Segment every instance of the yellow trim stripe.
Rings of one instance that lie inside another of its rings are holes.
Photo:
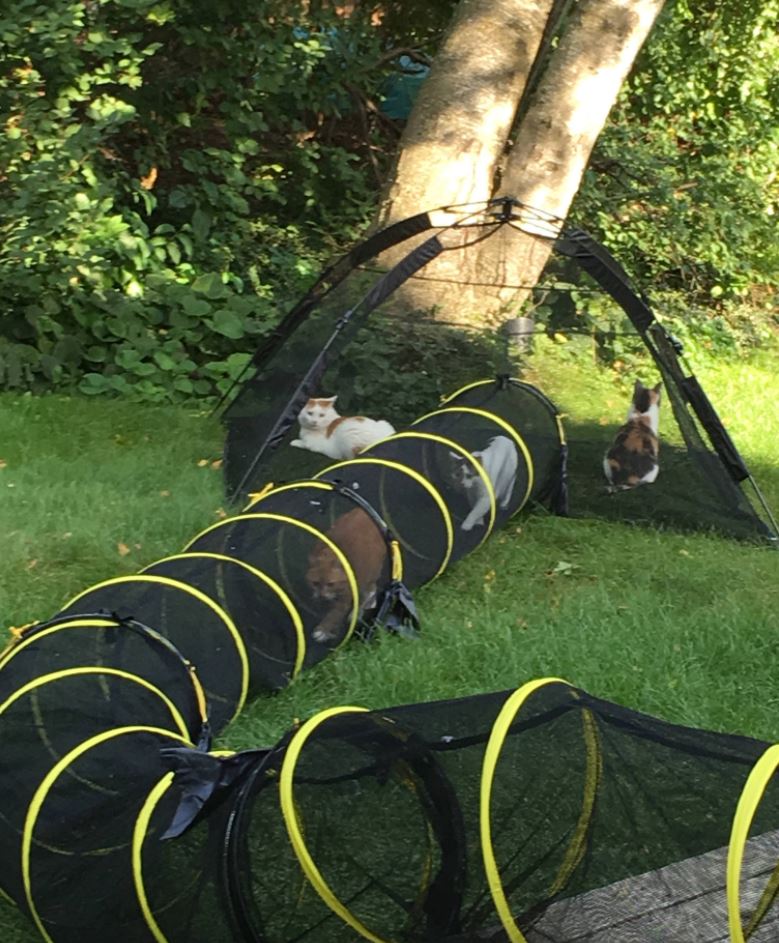
[[[448,438],[434,433],[407,431],[394,434],[393,441],[404,438],[418,438],[432,441],[454,450],[467,459],[481,479],[487,491],[490,502],[490,514],[489,523],[482,538],[476,547],[481,546],[491,533],[495,523],[497,508],[497,502],[493,484],[481,463],[461,444]]]
[[[132,840],[132,866],[133,880],[139,905],[151,934],[158,943],[168,943],[168,939],[163,933],[152,913],[143,879],[143,868],[142,855],[143,845],[152,815],[159,801],[172,784],[175,775],[172,771],[165,774],[150,791],[136,820]]]
[[[517,509],[516,514],[524,506],[531,494],[534,482],[534,467],[530,451],[519,433],[513,426],[500,417],[485,410],[468,407],[447,407],[427,414],[416,420],[412,425],[416,425],[424,420],[444,414],[461,412],[476,415],[490,420],[506,431],[516,442],[525,461],[528,480],[525,496]]]
[[[307,523],[285,515],[266,513],[246,513],[226,519],[210,526],[200,533],[186,546],[185,551],[204,535],[219,528],[247,520],[270,520],[289,524],[313,535],[323,542],[333,552],[346,574],[353,600],[353,608],[349,627],[343,639],[336,648],[340,647],[351,637],[357,624],[359,613],[359,589],[354,571],[350,563],[339,547],[324,533]]]
[[[3,653],[3,657],[0,661],[0,670],[16,654],[30,644],[40,639],[64,629],[79,628],[120,627],[121,623],[108,619],[75,619],[61,622],[26,636],[11,650]],[[200,716],[203,722],[207,722],[207,707],[205,695],[194,665],[182,655],[178,654],[187,671],[194,690]],[[153,630],[145,627],[147,632],[165,642],[169,641]],[[173,647],[171,654],[177,652]]]
[[[110,739],[130,733],[142,732],[155,734],[180,741],[191,748],[193,744],[187,739],[160,728],[145,726],[128,726],[105,731],[83,742],[68,753],[48,772],[38,787],[28,808],[22,835],[21,865],[23,886],[30,914],[40,933],[48,943],[54,943],[45,928],[33,900],[30,869],[30,855],[33,833],[38,816],[49,791],[58,777],[63,772],[84,753]]]
[[[443,406],[460,395],[470,390],[486,385],[495,385],[497,381],[493,378],[472,382],[460,388],[454,392],[442,398],[439,405]]]
[[[375,943],[388,943],[384,939],[375,935],[337,898],[317,867],[306,845],[295,805],[293,788],[295,768],[302,750],[308,738],[321,723],[339,714],[368,712],[364,707],[338,707],[322,711],[305,722],[290,740],[282,764],[279,781],[279,795],[282,814],[293,851],[304,874],[313,888],[330,910],[365,939]]]
[[[111,619],[81,619],[75,618],[71,621],[65,621],[30,634],[26,634],[0,653],[0,669],[2,669],[10,659],[33,642],[61,629],[67,628],[90,627],[111,627],[117,624]]]
[[[463,387],[442,399],[440,405],[444,406],[458,396],[470,390],[482,386],[497,382],[493,379],[474,382]],[[561,445],[566,445],[566,437],[561,415],[550,400],[546,404],[552,412],[556,422]],[[512,383],[518,383],[522,389],[537,389],[523,381],[512,378]]]
[[[259,492],[253,493],[249,495],[250,501],[242,510],[243,513],[247,512],[259,502],[270,496],[274,496],[283,491],[308,487],[317,488],[321,490],[335,490],[334,486],[319,482],[308,480],[304,480],[275,487],[273,485],[267,486]]]
[[[731,943],[745,943],[745,937],[741,923],[740,880],[745,848],[751,826],[764,792],[779,766],[779,744],[774,744],[767,749],[753,766],[741,793],[733,820],[727,860],[726,891],[728,914],[728,921]]]
[[[445,527],[447,548],[443,561],[431,580],[435,579],[445,570],[451,556],[454,540],[454,533],[452,519],[445,502],[436,488],[415,470],[397,462],[379,458],[357,458],[332,465],[319,472],[317,477],[348,466],[367,464],[376,464],[384,466],[407,475],[419,483],[431,496],[441,512]]]
[[[289,615],[294,627],[297,641],[296,655],[291,677],[296,677],[302,667],[305,656],[306,647],[303,621],[297,608],[290,597],[276,581],[259,569],[238,558],[211,552],[195,552],[189,553],[185,552],[166,557],[154,563],[161,563],[178,559],[207,558],[239,565],[266,584],[276,593]]]
[[[207,605],[225,625],[234,642],[241,666],[241,686],[238,702],[229,723],[239,715],[245,703],[248,692],[250,671],[247,651],[242,638],[231,618],[218,604],[205,594],[186,583],[166,577],[137,574],[133,575],[113,578],[94,585],[81,592],[67,603],[64,609],[71,607],[80,599],[96,590],[119,584],[145,582],[162,584],[188,593]]]
[[[391,579],[396,582],[403,580],[403,561],[401,548],[398,540],[392,539],[390,542],[391,566]]]
[[[591,822],[602,771],[602,756],[598,731],[593,713],[585,708],[582,712],[583,733],[586,753],[586,764],[582,808],[574,833],[557,874],[548,891],[549,896],[555,895],[564,889],[573,873],[580,863],[587,849],[587,835]]]
[[[38,687],[71,676],[80,676],[89,674],[104,675],[112,675],[136,683],[157,695],[166,706],[180,734],[186,737],[191,735],[182,717],[175,705],[164,692],[143,678],[123,670],[106,667],[92,666],[85,666],[66,669],[39,676],[19,688],[0,705],[0,715],[17,700]]]
[[[514,921],[503,887],[494,852],[491,828],[491,792],[498,761],[508,732],[516,716],[529,697],[542,687],[552,684],[569,684],[562,679],[551,677],[528,682],[518,689],[506,700],[493,725],[484,755],[480,791],[480,832],[483,863],[491,895],[503,927],[511,943],[527,943],[526,939]]]

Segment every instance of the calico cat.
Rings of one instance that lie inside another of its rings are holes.
[[[337,397],[309,399],[298,416],[300,427],[300,438],[291,441],[292,446],[323,454],[333,459],[351,459],[374,443],[393,434],[395,430],[391,424],[384,420],[374,420],[361,416],[344,417],[339,415],[334,406]]]
[[[472,453],[474,458],[480,462],[492,484],[496,503],[503,511],[508,507],[514,487],[517,471],[518,461],[516,445],[507,437],[500,435],[490,439],[486,449]],[[482,478],[464,456],[449,452],[456,462],[455,475],[457,486],[465,491],[472,508],[460,526],[462,530],[469,531],[475,526],[480,526],[490,510],[490,496]]]
[[[338,518],[327,532],[327,536],[342,550],[353,569],[359,592],[359,608],[361,612],[375,604],[377,588],[388,552],[384,536],[369,515],[362,508],[356,507]],[[315,602],[323,609],[322,618],[311,635],[317,642],[325,642],[336,638],[351,614],[353,598],[346,572],[330,547],[318,540],[309,557],[305,577]]]
[[[652,388],[646,387],[636,379],[633,396],[626,423],[620,427],[613,443],[604,457],[603,466],[611,491],[626,490],[655,481],[659,472],[659,411],[662,383]]]

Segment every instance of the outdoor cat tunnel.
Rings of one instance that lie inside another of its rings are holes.
[[[404,583],[414,587],[438,575],[453,561],[475,547],[530,500],[547,500],[560,511],[565,499],[565,448],[561,422],[553,405],[534,387],[502,377],[470,384],[412,425],[349,461],[325,469],[318,478],[281,486],[255,498],[244,512],[208,527],[183,550],[132,575],[107,580],[78,594],[54,619],[20,629],[0,658],[0,841],[0,889],[27,910],[45,938],[76,941],[98,920],[93,909],[107,908],[122,940],[161,938],[141,875],[148,835],[158,837],[158,823],[176,794],[165,750],[179,748],[207,750],[212,729],[220,732],[257,691],[280,686],[352,636],[366,610],[385,623],[415,614]],[[173,872],[166,872],[172,883],[160,922],[201,899],[197,882],[175,890]],[[134,924],[140,912],[143,930]]]
[[[89,705],[71,702],[67,677],[43,680],[2,706],[3,730],[26,735],[28,753],[12,754],[24,770],[57,752],[58,760],[40,780],[1,778],[3,851],[18,845],[20,875],[3,870],[2,881],[49,941],[76,943],[110,932],[121,943],[287,943],[302,940],[343,943],[365,938],[376,943],[463,943],[477,939],[518,943],[643,943],[654,938],[685,943],[775,941],[779,919],[774,903],[779,849],[779,748],[755,740],[674,726],[597,699],[554,678],[531,682],[514,691],[373,711],[355,707],[330,708],[289,730],[272,749],[215,755],[193,747],[193,736],[156,697],[130,697],[106,668]],[[39,706],[54,706],[70,709],[46,714],[46,737],[34,721]],[[135,713],[132,724],[122,717],[124,703]]]
[[[565,451],[561,422],[553,405],[536,388],[505,377],[471,384],[412,425],[347,462],[336,463],[314,478],[269,490],[239,514],[211,525],[179,552],[148,566],[140,573],[106,580],[79,593],[58,614],[67,620],[43,634],[36,631],[6,657],[6,678],[34,651],[39,677],[64,664],[77,668],[105,664],[146,678],[146,649],[117,626],[83,625],[73,631],[72,622],[99,613],[121,623],[145,625],[171,644],[198,671],[213,728],[219,732],[239,713],[247,699],[263,690],[278,689],[347,640],[375,623],[392,627],[416,619],[408,590],[438,576],[449,564],[477,546],[531,499],[563,508],[565,493]],[[35,676],[25,667],[24,681]]]

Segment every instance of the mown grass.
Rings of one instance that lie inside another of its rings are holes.
[[[779,740],[779,694],[776,687],[776,623],[779,610],[779,558],[775,551],[701,534],[687,534],[536,513],[518,519],[416,596],[424,627],[418,642],[387,636],[367,645],[355,642],[306,673],[288,690],[255,701],[225,735],[222,743],[240,749],[272,742],[294,721],[328,705],[353,704],[375,707],[509,688],[539,675],[561,676],[597,695],[677,722]],[[18,624],[53,613],[65,600],[94,581],[133,571],[176,550],[221,513],[222,497],[218,460],[222,435],[215,421],[195,409],[149,408],[117,401],[0,396],[0,534],[3,538],[0,622]],[[773,505],[779,508],[779,380],[776,350],[748,361],[703,365],[698,372]],[[568,363],[563,366],[575,420],[594,421],[625,412],[627,384]],[[0,937],[7,943],[27,943],[37,937],[11,907],[0,903]]]

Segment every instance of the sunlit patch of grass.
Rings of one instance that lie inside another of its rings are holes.
[[[64,600],[96,580],[131,572],[179,547],[199,529],[212,521],[222,501],[220,472],[221,434],[217,424],[196,410],[152,408],[122,402],[51,397],[36,398],[5,395],[0,397],[0,532],[3,536],[3,580],[0,586],[0,620],[9,623],[25,622],[54,613]]]

